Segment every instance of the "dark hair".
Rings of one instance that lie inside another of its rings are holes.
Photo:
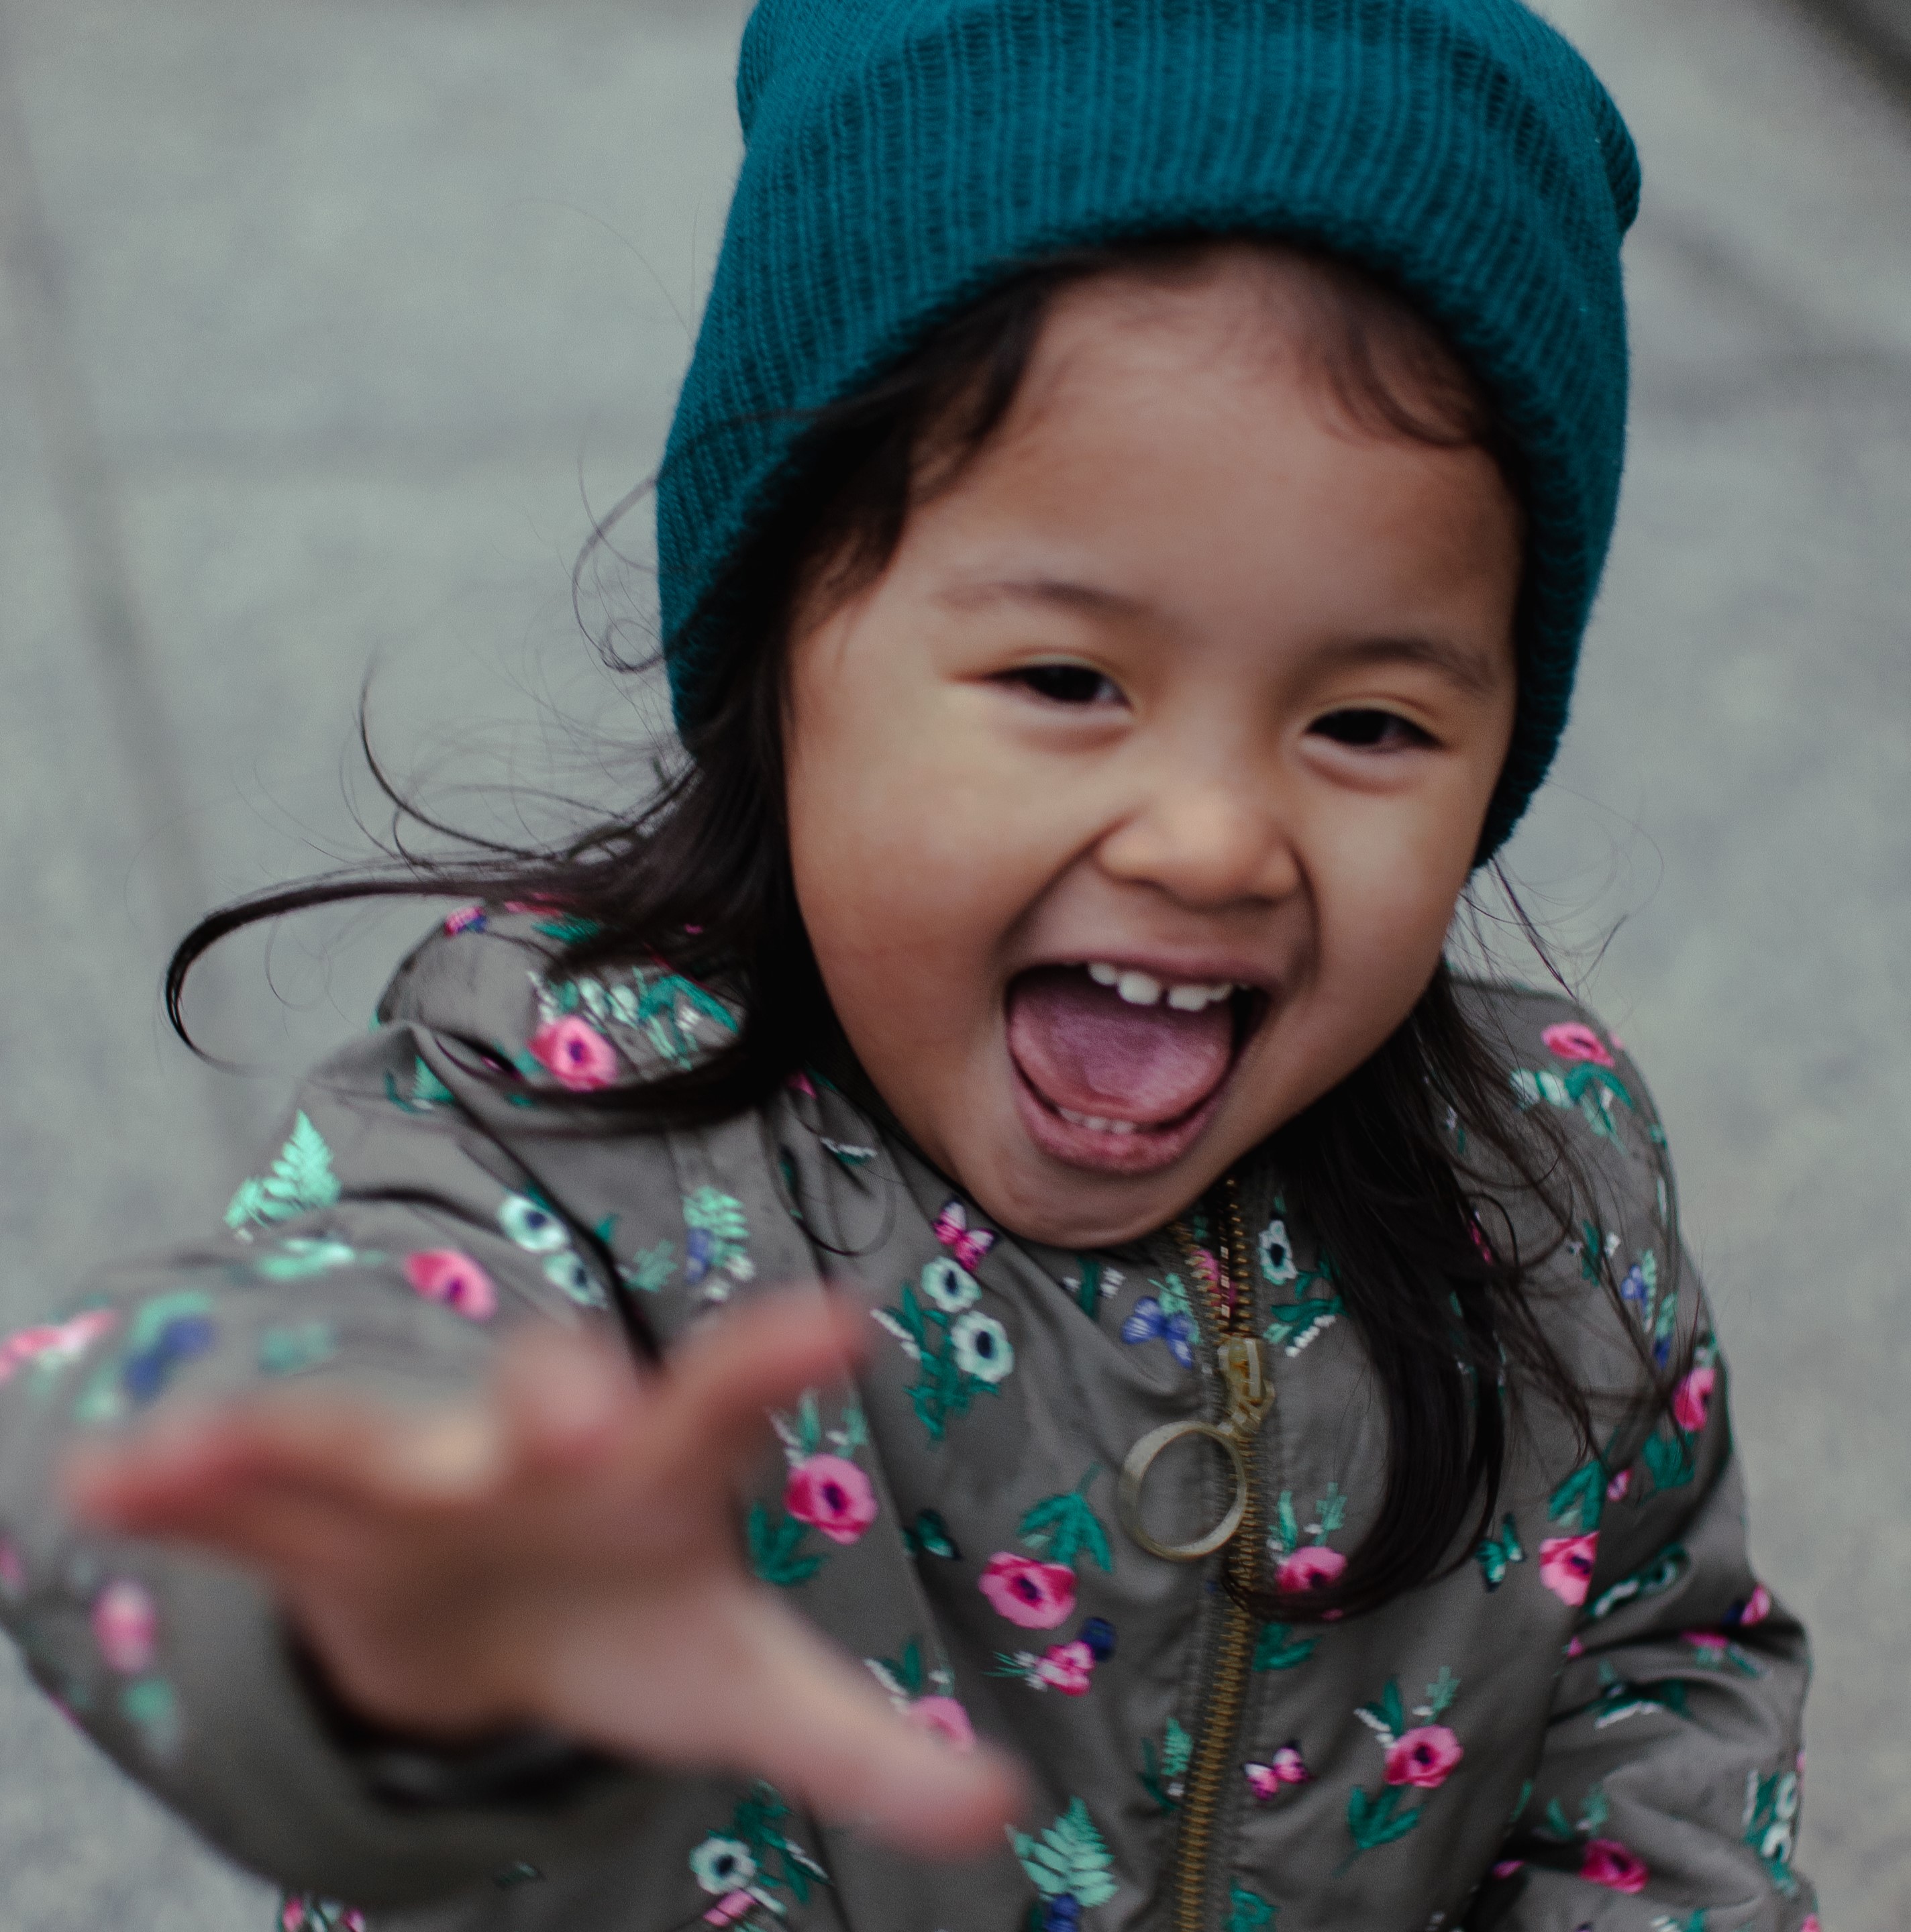
[[[554,902],[575,917],[566,967],[668,954],[672,968],[734,992],[744,1017],[732,1042],[690,1068],[647,1084],[550,1096],[567,1111],[562,1124],[635,1132],[728,1118],[763,1103],[835,1028],[794,893],[784,825],[785,642],[799,598],[842,597],[882,572],[914,505],[953,481],[1001,427],[1019,392],[1046,316],[1059,294],[1094,277],[1117,274],[1168,281],[1200,273],[1213,238],[1171,238],[1061,254],[1007,278],[861,392],[810,418],[780,502],[741,548],[702,614],[717,654],[701,682],[708,701],[647,806],[551,848],[475,840],[441,823],[389,783],[360,727],[368,764],[398,815],[386,865],[253,896],[208,916],[180,942],[164,979],[167,1014],[190,1046],[181,1002],[194,964],[224,936],[251,923],[343,900],[407,895]],[[1335,1587],[1301,1598],[1256,1592],[1263,1615],[1310,1618],[1372,1608],[1462,1561],[1495,1510],[1517,1403],[1529,1393],[1555,1404],[1591,1452],[1594,1402],[1639,1395],[1579,1386],[1534,1310],[1534,1270],[1572,1238],[1591,1191],[1563,1134],[1538,1111],[1521,1112],[1505,1067],[1469,1019],[1453,974],[1443,964],[1407,1021],[1367,1062],[1273,1137],[1293,1212],[1316,1239],[1371,1359],[1390,1432],[1389,1477],[1378,1521]],[[1491,453],[1517,498],[1519,466],[1490,398],[1432,325],[1389,285],[1339,260],[1285,244],[1261,244],[1311,266],[1294,284],[1301,350],[1357,430]],[[1527,1252],[1501,1204],[1510,1189],[1536,1209],[1545,1238]],[[459,842],[451,857],[416,855],[400,836],[406,821]],[[607,521],[578,560],[573,590],[609,541]],[[1463,1123],[1469,1153],[1456,1152],[1447,1121]]]

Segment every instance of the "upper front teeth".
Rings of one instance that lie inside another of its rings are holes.
[[[1198,1012],[1210,1004],[1228,998],[1236,988],[1232,982],[1212,985],[1186,983],[1167,986],[1148,974],[1134,969],[1123,969],[1107,962],[1092,962],[1086,968],[1090,976],[1098,984],[1113,988],[1124,1002],[1147,1006],[1159,1003],[1165,990],[1167,1005],[1177,1010]]]

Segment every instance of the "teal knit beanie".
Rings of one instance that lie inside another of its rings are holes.
[[[1019,268],[1061,249],[1170,233],[1258,234],[1316,243],[1385,276],[1419,300],[1491,390],[1524,458],[1531,518],[1516,732],[1480,848],[1483,860],[1506,838],[1548,769],[1566,720],[1576,658],[1611,538],[1623,458],[1628,368],[1619,244],[1636,211],[1640,178],[1634,147],[1610,98],[1573,48],[1516,0],[761,0],[745,33],[737,86],[747,151],[710,298],[658,481],[659,560],[665,654],[679,726],[695,723],[713,694],[704,675],[729,613],[718,589],[738,550],[776,515],[798,480],[792,463],[807,413],[853,395],[949,316]]]

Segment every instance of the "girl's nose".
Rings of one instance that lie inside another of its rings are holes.
[[[1283,816],[1273,803],[1240,786],[1195,777],[1167,786],[1107,835],[1098,850],[1099,863],[1109,875],[1125,884],[1152,886],[1189,906],[1211,910],[1245,902],[1272,902],[1292,894],[1302,880],[1299,859]]]

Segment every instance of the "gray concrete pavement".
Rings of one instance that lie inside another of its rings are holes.
[[[351,848],[338,772],[359,679],[377,655],[380,715],[398,764],[456,785],[563,765],[584,790],[608,782],[597,746],[561,718],[627,735],[632,721],[569,628],[566,569],[592,502],[611,502],[655,458],[735,160],[728,76],[742,0],[0,0],[0,770],[5,772],[0,969],[0,1317],[25,1320],[95,1259],[197,1226],[232,1184],[231,1136],[275,1107],[286,1071],[360,1024],[406,918],[340,920],[235,953],[200,1012],[215,1041],[260,1064],[248,1080],[216,1084],[193,1071],[155,1021],[152,980],[190,893],[244,890]],[[1835,1926],[1887,1931],[1911,1918],[1911,1684],[1899,1631],[1911,1562],[1911,1420],[1898,1390],[1911,1333],[1903,1174],[1911,1143],[1911,124],[1903,92],[1789,0],[1551,0],[1632,116],[1648,164],[1647,208],[1632,250],[1640,398],[1622,529],[1558,785],[1515,845],[1513,866],[1569,941],[1622,922],[1590,987],[1652,1073],[1679,1157],[1689,1226],[1732,1350],[1761,1560],[1813,1621],[1820,1649],[1805,1844]],[[263,1928],[270,1906],[104,1766],[9,1674],[0,1680],[0,1932]]]

